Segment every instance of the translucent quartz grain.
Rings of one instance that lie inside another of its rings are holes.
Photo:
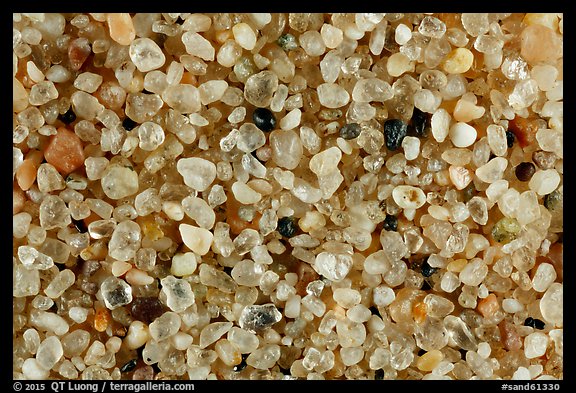
[[[351,269],[353,261],[350,255],[344,254],[337,254],[329,252],[322,252],[317,255],[313,266],[316,271],[330,280],[338,282],[344,279]]]
[[[72,94],[71,99],[72,107],[76,115],[80,118],[88,120],[92,120],[96,118],[105,107],[101,104],[100,104],[97,98],[83,91],[77,91]]]
[[[222,45],[216,54],[216,59],[219,64],[225,67],[233,67],[241,56],[242,54],[242,48],[235,40],[229,39]],[[197,58],[195,58],[198,60],[203,61]]]
[[[184,211],[189,217],[196,221],[199,226],[206,229],[211,229],[215,222],[215,214],[211,207],[209,206],[207,202],[200,198],[192,196],[188,196],[182,200],[181,204]]]
[[[53,299],[59,298],[64,292],[67,289],[74,284],[76,276],[70,269],[65,269],[57,274],[46,288],[44,291],[47,296]]]
[[[157,94],[129,93],[126,98],[126,103],[125,112],[128,117],[137,123],[142,123],[151,120],[152,118],[164,104],[162,98]]]
[[[439,93],[431,91],[427,89],[422,89],[415,93],[414,98],[414,106],[424,112],[432,113],[437,109],[441,102],[441,98]],[[457,114],[456,110],[454,113]]]
[[[128,331],[125,340],[127,349],[134,349],[142,347],[150,339],[149,326],[140,321],[137,320],[130,323],[128,327]]]
[[[49,371],[62,357],[64,353],[62,345],[58,337],[54,336],[50,336],[45,339],[40,345],[36,354],[36,360],[39,366]]]
[[[341,67],[344,61],[344,59],[340,53],[333,50],[324,55],[320,63],[320,71],[324,81],[328,83],[333,83],[337,80],[339,75],[341,71]]]
[[[268,344],[250,353],[246,360],[247,364],[257,369],[266,370],[273,367],[280,358],[281,354],[280,347],[276,344]]]
[[[236,144],[237,148],[243,152],[250,153],[263,146],[266,142],[266,138],[265,134],[252,123],[243,123],[240,127],[237,133]],[[234,130],[230,133],[234,132]]]
[[[22,265],[16,265],[13,269],[13,291],[12,289],[13,296],[18,298],[20,297],[33,296],[39,293],[40,287],[40,278],[39,271],[35,269],[31,270],[26,267]]]
[[[434,38],[441,38],[446,31],[446,26],[444,22],[437,18],[429,15],[423,18],[419,25],[418,30],[423,36]]]
[[[84,91],[88,93],[94,93],[102,83],[103,77],[100,75],[89,72],[85,72],[78,75],[74,81],[74,87],[80,90]]]
[[[228,83],[225,81],[207,81],[199,86],[198,89],[202,105],[207,105],[214,102],[219,101],[223,96],[225,92],[228,87]]]
[[[342,307],[346,308],[350,308],[357,304],[361,302],[361,295],[357,290],[349,288],[336,288],[333,292],[333,299]]]
[[[444,359],[444,355],[441,351],[437,350],[434,350],[427,352],[420,357],[417,361],[416,365],[418,369],[422,371],[429,372],[435,369],[438,364]]]
[[[196,56],[206,61],[213,61],[215,57],[215,50],[212,44],[206,39],[201,35],[196,32],[191,31],[187,31],[182,35],[181,39],[185,46],[187,53],[191,55]]]
[[[127,261],[131,259],[136,255],[136,251],[140,248],[141,240],[141,232],[140,227],[137,223],[130,221],[122,221],[115,228],[109,243],[108,246],[110,256],[121,261]]]
[[[243,354],[250,353],[257,349],[259,345],[258,337],[254,333],[238,327],[233,326],[228,332],[227,335],[227,339],[238,347],[240,352]]]
[[[403,148],[406,160],[412,160],[416,159],[419,155],[420,151],[420,138],[410,136],[406,136],[402,141],[402,148]]]
[[[489,125],[486,130],[489,145],[493,153],[497,156],[505,156],[507,152],[507,146],[506,131],[503,126],[495,125]]]
[[[39,212],[40,225],[47,230],[65,227],[71,223],[70,212],[63,200],[59,197],[55,195],[47,195],[42,201],[40,205]]]
[[[44,75],[32,61],[28,61],[26,65],[28,74],[33,81],[37,83],[42,81],[45,77]],[[46,92],[45,90],[44,95]],[[53,92],[50,93],[53,94]]]
[[[451,165],[449,168],[449,176],[452,183],[458,190],[463,190],[469,185],[472,180],[472,176],[470,171],[464,167]]]
[[[532,286],[535,291],[540,292],[545,292],[549,287],[556,279],[557,275],[553,265],[546,263],[541,263],[538,267],[532,279]]]
[[[23,363],[21,367],[22,373],[26,378],[34,380],[39,380],[46,379],[50,376],[50,371],[45,369],[44,367],[40,365],[38,361],[34,358],[27,358]]]
[[[214,322],[204,327],[200,333],[200,340],[199,344],[200,348],[205,348],[211,344],[217,341],[221,336],[225,334],[229,331],[233,324],[230,322]]]
[[[364,356],[364,350],[360,347],[355,347],[351,348],[340,348],[340,356],[344,365],[349,366],[356,364],[361,361]]]
[[[534,332],[525,337],[524,342],[524,353],[526,358],[530,359],[537,358],[545,354],[548,345],[549,339],[547,335],[543,333],[539,332]]]
[[[280,128],[283,130],[290,130],[295,128],[300,124],[301,118],[302,113],[300,109],[296,108],[286,114],[286,116],[281,119],[279,123]]]
[[[304,126],[301,126],[299,135],[303,146],[308,152],[312,154],[316,154],[320,150],[321,140],[320,138],[312,128]]]
[[[321,104],[326,107],[334,109],[342,107],[346,105],[350,100],[350,95],[344,88],[337,84],[333,83],[323,83],[317,87],[318,98]]]
[[[448,333],[451,340],[459,347],[468,351],[475,351],[477,348],[477,341],[475,337],[468,326],[460,317],[449,315],[444,318],[444,325]]]
[[[535,101],[538,96],[538,91],[537,82],[531,79],[518,81],[508,99],[509,104],[513,109],[518,111],[531,105]]]
[[[470,35],[475,37],[484,34],[488,32],[489,28],[489,13],[463,13],[461,17],[462,25]]]
[[[155,123],[151,122],[145,122],[138,127],[139,147],[144,150],[148,151],[152,151],[159,147],[164,141],[165,137],[164,131],[161,126]]]
[[[123,280],[115,277],[108,277],[101,285],[100,290],[107,308],[112,310],[130,303],[133,299],[132,292],[132,287]]]
[[[491,160],[485,164],[476,169],[475,174],[481,180],[486,183],[492,183],[496,181],[501,179],[508,164],[508,159],[501,157],[496,157]]]
[[[409,57],[402,53],[393,53],[389,58],[387,64],[387,70],[389,74],[394,77],[398,77],[407,72],[413,72],[415,68],[415,62],[410,59]]]
[[[557,188],[561,181],[560,175],[558,173],[555,169],[538,170],[532,177],[529,182],[529,186],[531,190],[535,191],[539,196],[550,194]]]
[[[262,199],[262,195],[243,182],[238,181],[233,183],[231,189],[234,196],[237,201],[243,204],[253,204],[258,202]]]
[[[343,33],[341,29],[330,24],[324,23],[321,28],[320,31],[321,36],[327,48],[332,49],[338,47],[343,40]]]
[[[339,341],[342,348],[348,348],[357,347],[361,345],[366,338],[366,330],[365,326],[361,323],[353,322],[346,318],[337,321],[336,326],[336,332],[338,336]]]
[[[246,331],[253,333],[257,333],[262,332],[281,320],[282,315],[273,304],[269,303],[270,304],[254,305],[245,307],[240,315],[239,323],[240,327]]]
[[[200,264],[199,271],[200,282],[205,285],[218,288],[220,290],[226,293],[233,293],[238,287],[237,283],[226,273],[213,267],[209,265],[204,264]]]
[[[563,284],[559,283],[552,283],[548,288],[542,297],[539,305],[540,311],[545,321],[553,324],[559,327],[563,325]]]
[[[538,141],[538,145],[546,152],[553,152],[557,156],[561,158],[563,157],[563,143],[562,132],[558,130],[546,129],[539,129],[536,133],[536,140]],[[542,169],[548,169],[547,167]]]
[[[265,70],[251,76],[246,80],[244,90],[244,97],[249,103],[257,107],[266,107],[270,105],[274,93],[278,87],[278,77],[273,71]]]
[[[201,101],[199,89],[194,86],[187,84],[179,84],[177,85],[167,87],[162,93],[162,99],[171,107],[181,113],[193,113],[199,111],[201,107]]]
[[[173,312],[168,311],[163,314],[159,317],[154,320],[149,326],[149,331],[151,338],[159,342],[160,342],[169,338],[175,335],[179,331],[181,324],[181,319],[179,315]]]
[[[352,99],[356,102],[370,102],[374,101],[379,102],[383,102],[393,97],[392,89],[389,83],[376,78],[371,78],[367,79],[360,79],[355,85],[352,94]]]
[[[250,286],[256,286],[259,284],[263,274],[263,269],[261,264],[257,264],[250,260],[242,260],[234,265],[230,274],[237,284],[241,285]]]
[[[112,164],[105,169],[101,181],[103,191],[110,199],[120,199],[132,195],[137,192],[139,184],[138,175],[134,168],[123,166],[119,164]]]
[[[246,23],[239,23],[233,26],[232,31],[235,41],[243,48],[249,51],[253,49],[256,44],[257,39],[256,35],[250,26]]]
[[[470,212],[470,215],[475,222],[481,225],[485,225],[488,221],[488,207],[486,202],[482,197],[474,196],[467,202],[467,206]]]
[[[558,76],[558,69],[554,66],[546,64],[542,65],[537,65],[533,67],[530,72],[531,78],[537,82],[539,90],[544,91],[548,91],[552,89],[556,80]]]
[[[269,139],[269,143],[272,149],[272,160],[279,166],[286,169],[291,170],[295,169],[298,165],[303,154],[303,145],[297,133],[293,130],[277,130],[270,133]]]
[[[400,23],[396,28],[395,31],[395,40],[399,45],[403,45],[407,43],[412,37],[412,30],[405,24]]]
[[[526,225],[534,221],[539,218],[541,214],[538,202],[538,197],[534,191],[529,190],[520,194],[520,197],[518,207],[518,211],[523,213],[519,214],[517,218],[520,225]]]
[[[466,285],[475,286],[479,285],[483,281],[486,276],[488,272],[488,268],[486,264],[479,258],[475,258],[466,265],[462,270],[459,275],[460,281]]]
[[[562,41],[558,34],[548,27],[538,24],[534,24],[526,27],[520,34],[521,53],[522,57],[530,63],[547,62],[555,62],[562,54]]]
[[[299,40],[300,45],[309,56],[319,56],[323,54],[326,50],[326,46],[323,40],[320,32],[316,31],[307,31],[300,35]]]
[[[251,154],[243,154],[241,162],[242,168],[248,173],[253,176],[260,179],[264,179],[266,177],[267,171],[266,167],[259,161],[258,152],[255,157]],[[269,185],[265,180],[261,180],[253,179],[250,183],[250,187],[256,190],[260,193],[266,195],[271,192]],[[271,149],[265,147],[265,149],[270,149],[269,153],[265,154],[271,156]]]
[[[58,98],[58,92],[53,82],[49,81],[43,81],[36,84],[31,88],[29,96],[29,101],[31,105],[39,106],[45,104],[54,99]]]
[[[310,170],[318,176],[325,176],[337,170],[338,165],[342,157],[342,151],[336,147],[332,147],[315,155],[310,159],[309,164]]]
[[[193,293],[189,282],[183,279],[178,279],[171,275],[161,279],[162,288],[161,292],[165,297],[165,303],[171,310],[177,313],[180,313],[193,304],[195,299],[194,293]]]
[[[49,193],[53,191],[65,189],[66,185],[63,178],[54,166],[48,163],[43,163],[38,167],[37,176],[38,189],[44,193]]]
[[[28,96],[29,95],[27,91],[19,80],[13,77],[13,110],[16,112],[20,112],[24,110],[29,105]]]
[[[178,171],[182,176],[186,185],[198,191],[205,191],[216,178],[216,165],[210,161],[197,157],[191,157],[189,158],[182,158],[178,160],[176,165]]]
[[[16,238],[22,238],[27,235],[30,228],[30,224],[32,220],[32,218],[30,214],[26,212],[21,212],[13,215],[13,236]]]

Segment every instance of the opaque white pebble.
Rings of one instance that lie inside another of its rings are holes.
[[[196,256],[191,251],[186,253],[181,253],[177,254],[172,258],[171,273],[176,276],[183,276],[193,274],[197,267],[197,263]]]
[[[46,370],[39,365],[35,358],[29,358],[24,361],[22,368],[22,372],[27,379],[35,380],[46,379],[50,374],[49,370]]]
[[[399,185],[394,188],[392,195],[394,200],[398,206],[404,209],[418,209],[426,203],[426,196],[423,191],[419,188],[407,185]]]
[[[187,247],[197,254],[201,255],[205,255],[209,250],[212,243],[213,238],[213,234],[209,231],[203,228],[196,227],[192,225],[186,224],[180,224],[179,228],[182,240]]]
[[[175,335],[171,337],[172,343],[175,348],[180,351],[185,350],[191,345],[193,341],[193,337],[188,334],[185,333],[180,331],[175,334]]]
[[[147,325],[140,321],[133,321],[128,328],[128,332],[124,340],[125,345],[129,349],[135,349],[140,347],[145,344],[150,338],[150,336]]]
[[[242,47],[247,50],[252,50],[256,43],[256,36],[254,32],[247,23],[240,23],[235,25],[232,29],[233,34],[236,42]]]
[[[477,132],[475,128],[466,123],[462,122],[454,123],[450,128],[449,135],[452,142],[456,147],[467,147],[472,145],[476,140],[477,136]]]

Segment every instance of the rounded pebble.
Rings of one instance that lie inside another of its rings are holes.
[[[472,145],[476,140],[477,136],[477,132],[475,128],[466,123],[462,122],[457,122],[450,127],[449,133],[450,139],[455,147],[468,147]]]
[[[536,170],[534,164],[530,162],[523,162],[516,166],[515,170],[515,174],[518,180],[525,182],[530,180],[534,174]]]
[[[470,69],[474,61],[474,55],[469,49],[465,48],[456,48],[448,54],[444,60],[443,65],[443,70],[450,74],[462,74]]]
[[[139,71],[146,72],[159,68],[166,62],[166,58],[163,52],[156,42],[149,38],[143,37],[145,38],[138,38],[130,43],[129,54],[132,61]]]
[[[179,229],[182,240],[187,247],[195,253],[199,255],[204,255],[208,253],[212,244],[213,238],[213,233],[206,229],[187,224],[180,224]]]
[[[275,128],[276,124],[276,119],[273,113],[269,109],[265,108],[256,108],[253,113],[253,117],[252,118],[255,125],[261,130],[267,132],[271,131]]]
[[[539,195],[543,196],[552,193],[559,186],[561,179],[559,173],[554,169],[548,169],[536,171],[529,181],[529,185],[530,189],[534,191]]]
[[[398,206],[404,209],[417,209],[423,206],[426,202],[426,196],[422,189],[413,186],[403,185],[399,185],[401,186],[396,186],[392,192],[392,195],[394,200]]]

